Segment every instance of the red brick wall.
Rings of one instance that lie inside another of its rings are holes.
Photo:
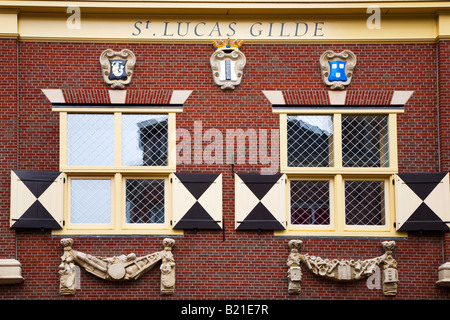
[[[441,171],[446,172],[450,172],[450,128],[448,125],[450,122],[450,87],[449,89],[450,81],[449,73],[450,69],[450,41],[440,41],[437,46],[438,50],[439,72],[439,98],[438,102],[439,108],[439,120],[440,156],[441,154],[440,161]],[[447,232],[446,237],[445,245],[446,255],[446,261],[450,260],[450,234]]]
[[[1,110],[1,126],[10,135],[0,137],[10,145],[9,160],[1,163],[1,190],[0,235],[7,237],[0,239],[0,258],[16,257],[22,264],[25,283],[18,285],[0,286],[0,296],[7,298],[40,299],[159,299],[160,272],[155,268],[135,283],[113,283],[104,281],[82,271],[80,288],[74,297],[60,297],[58,267],[62,253],[60,239],[45,231],[9,231],[9,170],[14,168],[44,170],[58,170],[58,115],[51,112],[51,106],[40,90],[44,88],[107,90],[101,76],[98,58],[104,49],[132,49],[138,60],[129,90],[193,90],[181,114],[177,114],[177,127],[193,131],[195,121],[202,121],[203,131],[215,127],[225,136],[226,129],[278,129],[278,116],[273,113],[261,90],[297,91],[302,90],[326,91],[319,74],[318,59],[325,50],[351,50],[357,55],[358,63],[349,92],[365,90],[415,90],[414,94],[399,117],[398,132],[400,172],[431,172],[439,170],[437,117],[437,91],[436,44],[270,45],[244,44],[242,50],[248,59],[242,84],[233,91],[222,91],[213,83],[209,60],[213,50],[212,45],[47,43],[24,42],[19,45],[20,107],[19,132],[14,126],[16,108],[14,85],[9,91],[2,87],[8,101]],[[223,172],[223,210],[225,241],[221,231],[185,232],[184,236],[177,237],[174,249],[177,277],[175,295],[163,299],[400,299],[450,299],[450,291],[436,286],[438,268],[443,262],[443,235],[439,233],[412,234],[406,239],[397,239],[393,257],[398,261],[399,279],[398,295],[394,298],[385,298],[380,290],[369,290],[365,281],[353,283],[336,283],[321,279],[304,270],[301,296],[287,295],[286,262],[289,252],[287,244],[291,238],[274,237],[271,232],[234,232],[234,183],[231,164],[208,165],[191,163],[178,165],[177,172]],[[163,236],[75,237],[74,249],[95,255],[112,256],[132,252],[142,255],[161,250]],[[304,241],[304,252],[327,258],[367,259],[383,254],[381,239],[299,238]],[[259,172],[263,165],[235,165],[235,172]],[[4,40],[0,43],[2,51],[15,55],[15,41]],[[15,161],[16,133],[19,137],[19,164]]]
[[[15,234],[9,227],[9,210],[10,206],[9,202],[10,194],[10,169],[17,169],[17,152],[18,148],[17,141],[17,67],[16,58],[17,54],[16,41],[11,39],[4,39],[0,41],[1,53],[4,59],[2,64],[3,74],[3,80],[0,89],[0,97],[1,101],[0,114],[0,211],[0,258],[15,258]]]

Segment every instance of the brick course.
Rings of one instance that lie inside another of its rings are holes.
[[[0,297],[7,299],[303,299],[450,299],[450,291],[435,285],[438,267],[449,258],[450,242],[447,233],[412,233],[406,238],[397,239],[393,257],[397,260],[400,280],[397,297],[384,297],[381,290],[369,290],[365,281],[353,283],[336,283],[321,279],[303,269],[302,295],[290,297],[287,293],[286,264],[289,238],[274,237],[271,232],[235,232],[234,227],[234,181],[230,164],[183,163],[176,166],[179,172],[223,172],[223,212],[225,240],[221,231],[186,231],[183,236],[177,237],[174,249],[177,278],[175,295],[167,297],[160,296],[160,272],[154,269],[136,282],[123,284],[103,281],[83,271],[81,275],[81,289],[72,297],[60,297],[58,267],[62,253],[59,243],[61,238],[42,231],[14,231],[9,228],[9,172],[13,169],[44,170],[59,170],[59,118],[40,89],[63,89],[66,99],[71,102],[108,103],[107,87],[102,80],[98,58],[103,50],[110,48],[114,50],[131,49],[138,59],[132,82],[128,87],[130,101],[167,102],[172,90],[193,90],[181,114],[177,114],[177,128],[187,129],[192,135],[195,121],[201,121],[205,131],[214,127],[225,135],[226,129],[279,129],[279,119],[263,94],[262,90],[278,90],[290,93],[287,101],[316,102],[327,97],[320,75],[318,59],[325,50],[352,50],[358,59],[354,77],[348,91],[352,104],[387,103],[393,90],[415,90],[403,113],[398,116],[399,172],[433,172],[450,170],[450,133],[447,120],[450,114],[448,77],[450,44],[352,44],[344,45],[308,44],[244,44],[242,49],[248,60],[243,81],[234,91],[221,91],[213,82],[209,59],[214,47],[206,44],[147,44],[20,42],[6,39],[0,41],[3,58],[11,62],[4,66],[5,79],[0,90],[3,102],[0,113],[1,142],[0,183],[0,258],[15,258],[21,262],[25,282],[19,285],[0,286]],[[75,237],[75,249],[92,255],[109,256],[132,252],[142,255],[161,250],[163,236],[110,236],[94,237]],[[305,251],[326,258],[368,259],[383,254],[381,239],[363,238],[303,238]],[[247,163],[234,166],[236,172],[259,172],[265,165]],[[440,91],[440,128],[438,132],[438,87]],[[311,96],[302,96],[293,92],[313,92]],[[16,80],[16,52],[18,56],[18,84]],[[373,90],[374,94],[366,96],[362,92]],[[443,140],[439,153],[439,134]],[[19,87],[19,101],[15,98]]]

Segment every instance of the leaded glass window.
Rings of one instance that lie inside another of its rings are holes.
[[[342,141],[343,167],[385,167],[389,166],[388,122],[388,116],[358,115],[345,115],[342,119]]]
[[[122,118],[122,164],[125,166],[163,166],[167,165],[168,120],[168,115],[125,114]]]
[[[293,180],[290,187],[291,197],[291,224],[296,225],[326,225],[330,223],[330,185],[329,181]]]
[[[60,167],[68,181],[66,185],[67,202],[64,214],[67,218],[63,230],[80,234],[135,234],[157,233],[171,229],[167,205],[169,176],[175,169],[176,158],[168,152],[171,147],[175,147],[175,132],[168,132],[175,129],[175,113],[153,113],[159,109],[141,107],[137,108],[94,106],[81,106],[73,111],[61,111],[61,136],[61,162]]]
[[[67,149],[68,165],[73,166],[110,166],[114,165],[114,114],[68,114],[67,122]]]
[[[324,115],[296,115],[287,117],[287,132],[288,154],[288,166],[295,167],[327,167],[333,165],[333,125],[332,116]]]
[[[70,188],[71,195],[70,202],[71,223],[76,224],[107,224],[111,222],[111,180],[107,179],[71,179]]]
[[[385,192],[384,181],[345,181],[345,219],[347,225],[371,225],[373,226],[385,224]]]
[[[164,223],[165,219],[164,209],[165,191],[165,181],[162,179],[126,179],[126,223]]]

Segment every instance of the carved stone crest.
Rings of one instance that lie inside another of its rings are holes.
[[[214,81],[222,90],[229,89],[233,90],[234,88],[240,84],[243,76],[243,71],[246,64],[246,56],[241,52],[240,48],[242,44],[243,40],[232,40],[228,39],[226,40],[216,40],[213,42],[215,50],[210,59]]]
[[[329,86],[331,90],[342,90],[349,85],[352,79],[354,69],[356,65],[356,55],[352,52],[348,50],[345,50],[340,53],[335,53],[334,51],[328,50],[323,53],[320,58],[320,67],[322,79],[325,85]]]
[[[122,89],[131,82],[132,77],[136,60],[134,53],[128,49],[124,49],[119,52],[116,52],[111,49],[105,49],[100,56],[100,62],[104,81],[114,89]]]

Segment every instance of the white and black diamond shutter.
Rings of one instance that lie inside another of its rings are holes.
[[[214,173],[176,173],[172,175],[172,199],[173,197],[172,224],[174,229],[213,230],[218,230],[222,229],[222,175]]]
[[[10,224],[11,228],[28,228],[51,229],[61,229],[63,224],[63,174],[59,172],[25,171],[21,170],[11,171],[11,201]]]
[[[396,229],[399,231],[446,231],[450,230],[448,224],[450,221],[450,198],[449,173],[408,173],[406,174],[398,174],[395,178],[396,206]]]
[[[236,230],[285,230],[286,220],[286,176],[282,174],[264,175],[256,174],[240,173],[235,175],[235,208]]]

